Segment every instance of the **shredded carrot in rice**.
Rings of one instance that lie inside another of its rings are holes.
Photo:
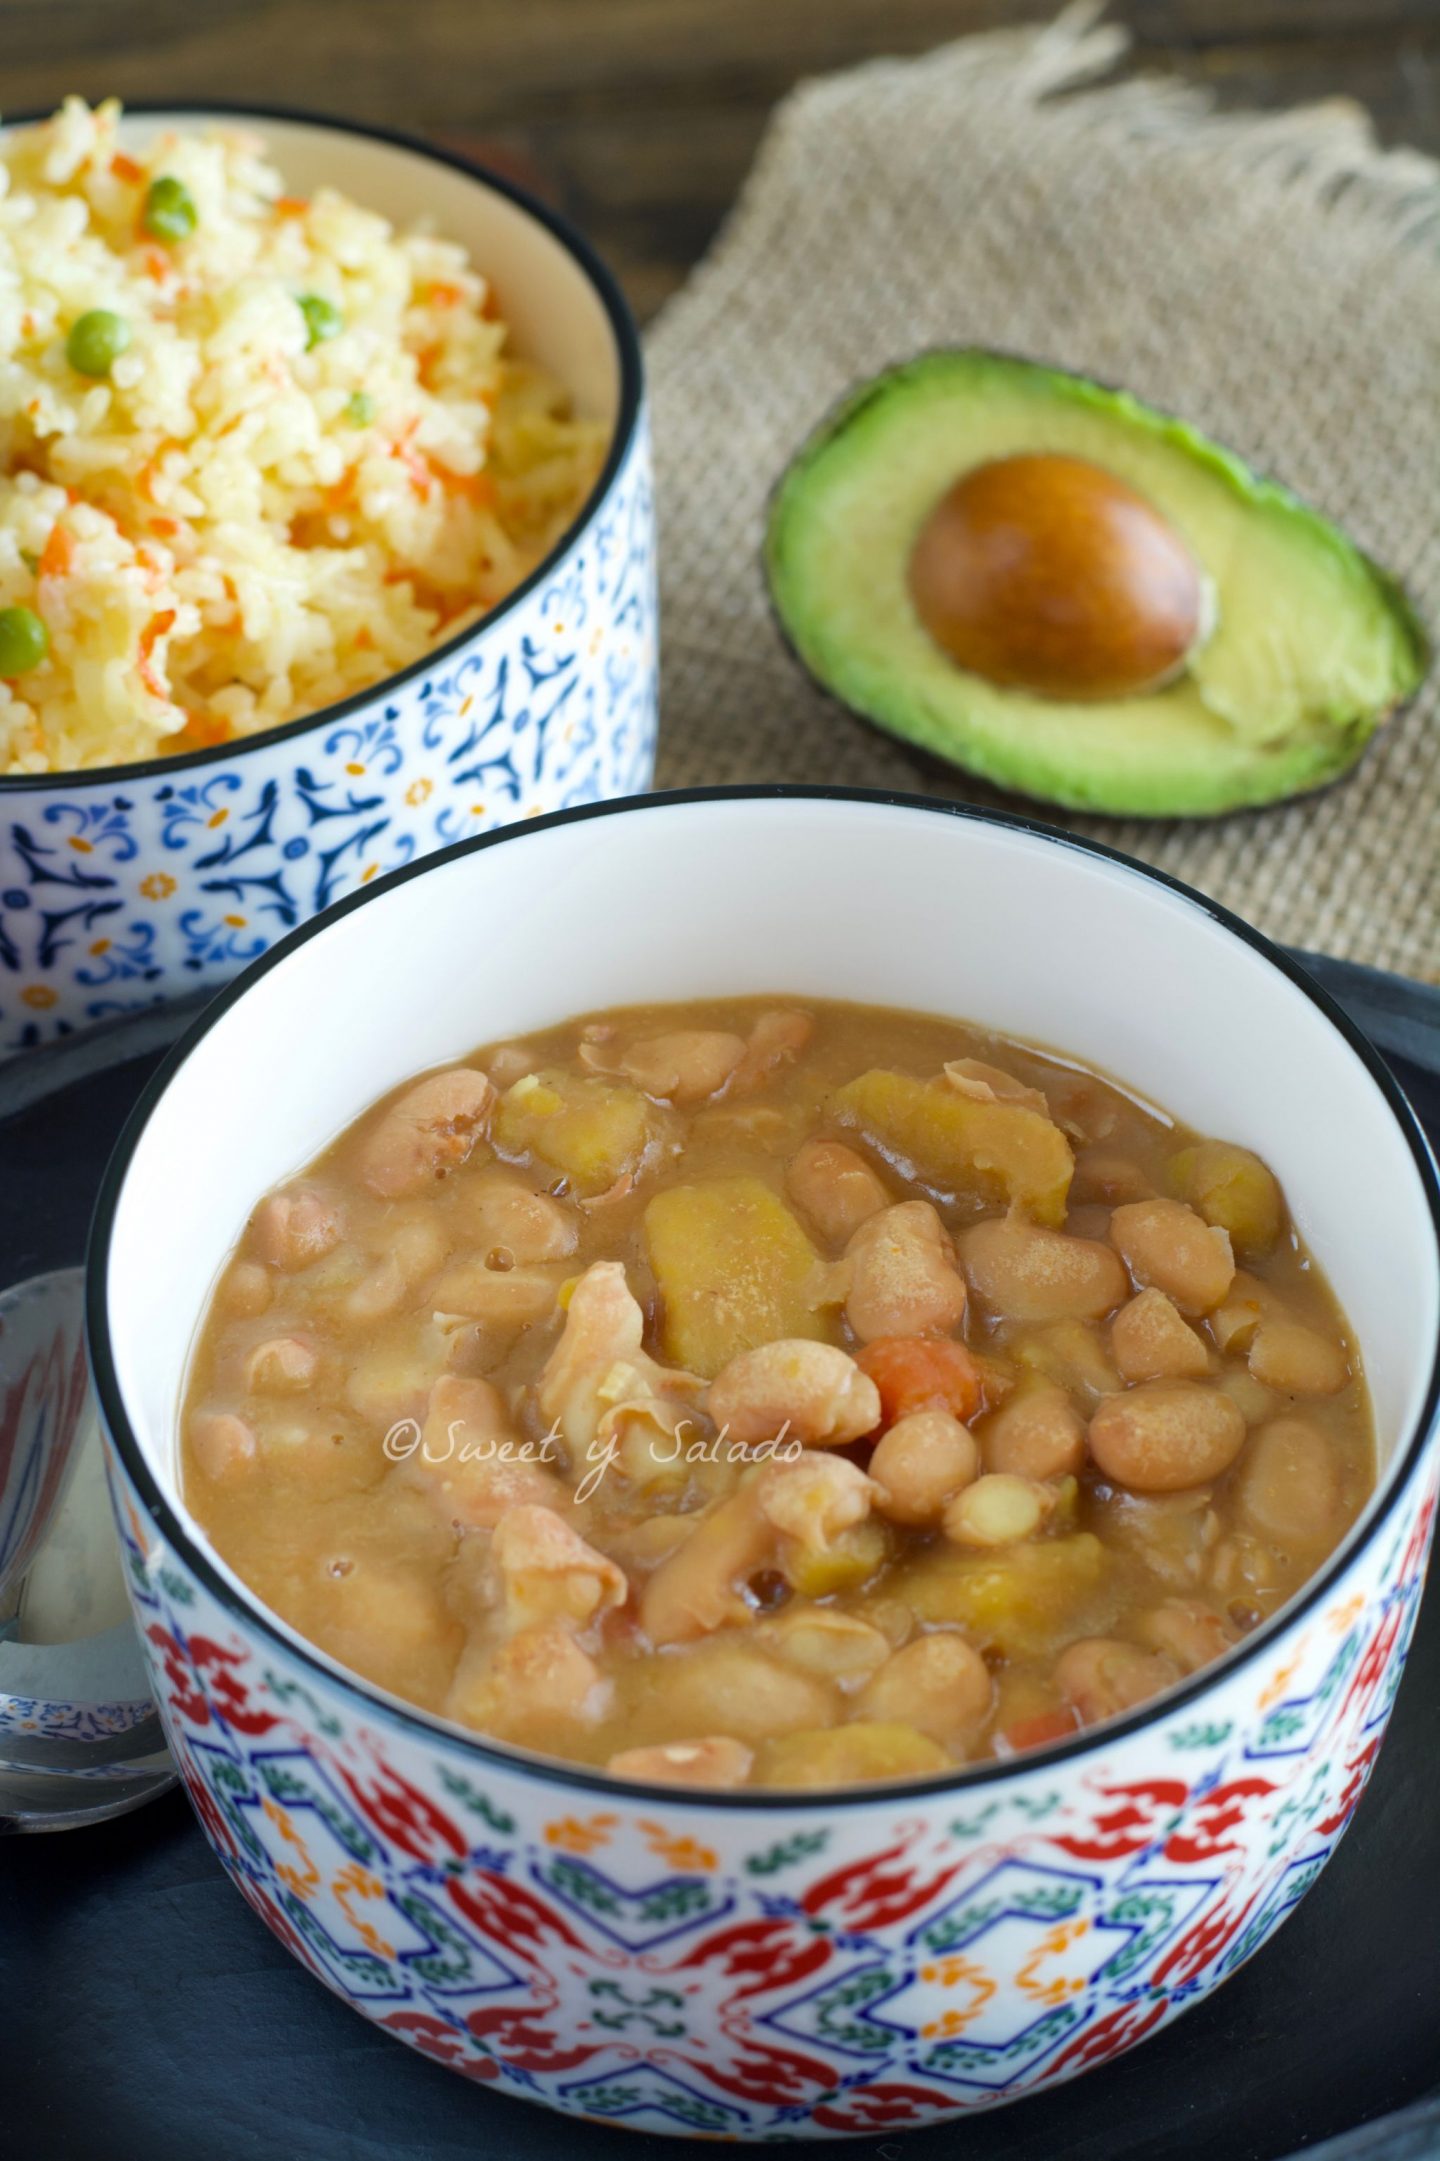
[[[40,558],[37,576],[42,580],[65,578],[73,563],[75,548],[74,538],[68,527],[58,521],[52,528]]]
[[[172,748],[183,751],[216,747],[232,739],[232,731],[223,718],[200,712],[188,712],[184,729],[173,739]]]
[[[168,699],[169,693],[168,685],[162,681],[151,664],[153,648],[160,638],[170,631],[176,620],[176,611],[166,610],[154,615],[141,634],[137,659],[137,671],[146,687],[156,699]]]

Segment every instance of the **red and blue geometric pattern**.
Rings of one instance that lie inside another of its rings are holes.
[[[1104,1735],[1059,1766],[1017,1764],[982,1782],[817,1808],[813,1795],[731,1808],[681,1793],[655,1804],[617,1787],[561,1783],[525,1761],[498,1762],[441,1729],[387,1709],[298,1659],[216,1601],[120,1495],[139,1615],[172,1747],[207,1835],[244,1897],[314,1976],[388,2031],[468,2077],[576,2114],[639,2128],[737,2138],[866,2135],[990,2106],[1107,2061],[1196,2002],[1261,1946],[1316,1878],[1353,1813],[1373,1764],[1415,1620],[1435,1508],[1432,1468],[1326,1597],[1201,1697],[1120,1740]]]

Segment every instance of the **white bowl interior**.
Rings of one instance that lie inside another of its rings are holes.
[[[150,1468],[183,1517],[177,1475],[177,1408],[201,1304],[259,1195],[302,1165],[373,1099],[407,1076],[491,1041],[613,1003],[770,991],[853,999],[970,1018],[1105,1069],[1198,1129],[1254,1146],[1281,1176],[1301,1233],[1329,1276],[1359,1335],[1374,1400],[1382,1461],[1391,1466],[1420,1413],[1440,1323],[1435,1228],[1407,1142],[1366,1067],[1303,991],[1200,907],[1126,867],[1037,836],[908,807],[812,799],[669,803],[516,834],[478,852],[442,860],[321,926],[294,953],[259,977],[190,1051],[141,1136],[117,1207],[106,1289],[119,1388]]]
[[[437,234],[465,245],[477,269],[491,281],[518,354],[546,366],[571,391],[580,416],[615,424],[619,409],[621,370],[615,334],[599,294],[578,260],[542,223],[483,180],[406,148],[367,135],[300,121],[178,110],[125,116],[120,123],[120,140],[134,148],[170,127],[201,133],[218,126],[248,126],[261,134],[291,193],[305,195],[329,185],[402,227],[424,220]]]

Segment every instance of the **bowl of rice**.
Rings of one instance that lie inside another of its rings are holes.
[[[0,129],[0,1055],[229,977],[302,919],[432,848],[528,816],[645,788],[653,774],[656,680],[653,521],[638,339],[614,280],[573,231],[503,178],[406,138],[329,120],[208,108],[127,111],[70,98],[55,115]]]

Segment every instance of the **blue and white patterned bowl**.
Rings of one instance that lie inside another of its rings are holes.
[[[330,121],[228,111],[260,127],[290,184],[302,191],[326,182],[403,223],[421,216],[466,245],[494,284],[519,349],[549,366],[573,391],[580,411],[615,422],[609,458],[585,511],[545,563],[492,614],[373,690],[241,743],[138,764],[0,781],[0,1058],[109,1016],[225,981],[287,931],[349,892],[437,847],[523,818],[643,789],[653,775],[657,673],[653,511],[639,341],[617,285],[578,235],[504,179],[405,138]],[[121,138],[134,145],[165,125],[200,126],[221,116],[212,108],[130,113]]]

